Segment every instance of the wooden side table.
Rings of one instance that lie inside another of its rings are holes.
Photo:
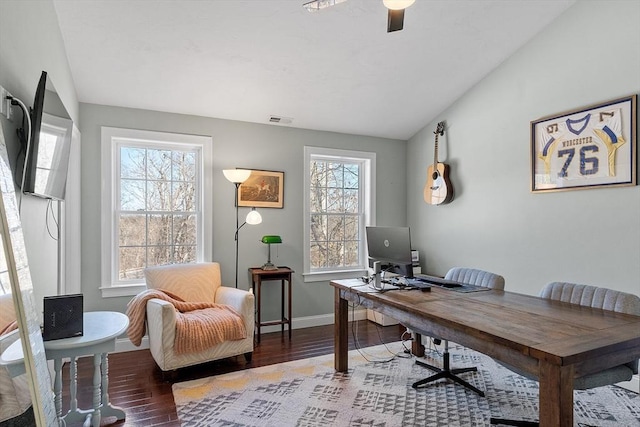
[[[256,335],[255,333],[257,343],[260,343],[261,326],[280,325],[283,333],[285,324],[288,325],[289,339],[291,339],[292,296],[292,273],[295,272],[288,267],[281,266],[274,270],[264,270],[258,267],[249,268],[252,280],[252,289],[256,297],[256,314],[255,319]],[[262,322],[261,317],[261,286],[263,281],[273,281],[276,280],[281,280],[281,320]],[[288,284],[287,316],[285,316],[285,280]]]

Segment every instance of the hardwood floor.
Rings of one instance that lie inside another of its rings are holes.
[[[291,342],[285,334],[278,332],[261,335],[261,343],[255,346],[252,362],[246,363],[244,357],[240,356],[181,369],[169,375],[163,375],[162,371],[157,367],[148,350],[143,350],[113,354],[109,356],[109,395],[111,403],[122,408],[126,413],[126,421],[108,423],[113,419],[103,420],[102,425],[123,426],[179,426],[171,388],[174,383],[246,369],[332,353],[334,348],[334,325],[292,330]],[[400,340],[405,328],[399,325],[383,327],[367,320],[350,323],[349,349],[356,349],[356,338],[359,347],[366,347]],[[78,360],[78,407],[87,408],[91,406],[93,369],[92,358],[86,357]],[[65,365],[63,372],[65,388],[63,392],[63,413],[67,412],[69,405],[68,384],[69,370]]]

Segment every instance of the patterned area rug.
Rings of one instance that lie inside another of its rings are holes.
[[[431,371],[417,365],[404,351],[403,345],[399,342],[349,352],[349,373],[342,374],[334,372],[332,355],[290,362],[175,384],[173,389],[178,415],[183,426],[319,426],[422,426],[488,426],[490,417],[536,420],[538,412],[538,385],[512,372],[483,355],[455,344],[450,347],[452,367],[478,366],[478,371],[460,375],[486,393],[484,398],[460,386],[442,380],[417,390],[410,387],[413,382],[431,375]],[[640,426],[640,395],[614,386],[587,391],[575,391],[575,426]],[[426,362],[441,366],[441,356],[433,350],[427,354]]]

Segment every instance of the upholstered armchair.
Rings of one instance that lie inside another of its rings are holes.
[[[243,355],[249,363],[251,359],[254,339],[254,297],[252,293],[240,289],[221,286],[220,266],[217,262],[207,263],[181,264],[148,268],[144,271],[148,289],[161,290],[187,302],[224,304],[232,307],[242,318],[246,332],[246,338],[222,342],[200,351],[180,354],[176,351],[174,344],[176,336],[176,310],[170,302],[155,298],[148,300],[146,305],[147,327],[151,354],[161,370],[166,371],[232,356]]]
[[[31,397],[26,373],[12,378],[6,367],[0,365],[0,423],[7,420],[23,414],[31,405]],[[11,294],[0,295],[0,354],[6,350],[12,343],[19,339],[18,329],[13,329],[15,324],[16,318],[13,302]]]

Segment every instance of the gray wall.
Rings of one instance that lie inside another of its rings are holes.
[[[28,106],[32,106],[36,88],[42,70],[47,71],[73,120],[78,121],[79,107],[54,7],[50,0],[27,1],[0,0],[0,84],[13,95],[20,99]],[[47,201],[26,194],[23,198],[21,219],[37,305],[41,307],[43,296],[57,294],[57,242],[49,237],[45,223]],[[0,123],[3,127],[11,162],[15,157],[18,145],[15,129],[21,125],[22,115],[18,107],[14,107],[15,119],[10,122],[0,115]]]
[[[535,295],[545,283],[557,280],[597,285],[640,294],[640,187],[606,188],[541,194],[529,192],[530,178],[529,123],[537,118],[640,92],[640,1],[589,1],[579,2],[476,86],[408,142],[408,218],[413,240],[421,251],[429,273],[443,274],[452,266],[474,266],[505,275],[507,289]],[[451,205],[431,206],[422,201],[422,192],[428,164],[433,161],[433,132],[439,120],[447,120],[446,139],[439,159],[451,165],[453,182],[457,195]]]
[[[214,168],[213,259],[221,263],[223,284],[234,286],[235,262],[234,234],[235,230],[234,186],[224,178],[221,170],[234,167],[285,171],[284,209],[260,209],[264,221],[260,225],[243,227],[239,234],[239,288],[249,288],[247,268],[261,265],[267,260],[267,247],[258,241],[265,234],[282,235],[284,243],[272,247],[272,261],[279,265],[286,265],[294,269],[293,318],[321,315],[333,312],[333,292],[326,282],[304,283],[301,275],[303,268],[303,147],[307,145],[377,152],[377,224],[406,225],[406,193],[404,169],[406,162],[406,141],[401,141],[306,130],[217,119],[88,104],[80,104],[81,131],[83,140],[82,159],[82,236],[83,258],[82,281],[86,309],[124,310],[129,298],[111,298],[103,300],[98,289],[100,283],[100,126],[107,126],[212,136],[213,142]],[[263,303],[264,320],[275,319],[280,306],[276,292],[265,292],[267,298]],[[249,208],[241,208],[241,222]]]

